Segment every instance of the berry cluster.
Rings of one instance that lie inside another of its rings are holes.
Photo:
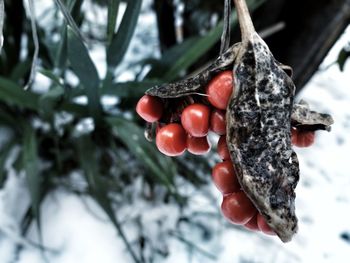
[[[220,136],[217,146],[217,150],[222,162],[215,165],[212,171],[212,178],[216,186],[223,195],[223,201],[221,207],[223,215],[232,223],[242,225],[250,230],[257,231],[261,231],[266,234],[274,235],[274,233],[265,221],[264,217],[260,214],[250,200],[242,190],[237,178],[235,174],[234,165],[231,160],[226,141],[226,135],[225,111],[230,97],[234,89],[233,78],[232,71],[223,71],[213,78],[206,88],[206,97],[201,96],[200,100],[195,100],[194,98],[184,99],[185,103],[180,104],[176,104],[177,109],[171,113],[171,117],[164,117],[166,105],[162,99],[146,95],[141,98],[138,103],[136,109],[137,113],[146,121],[152,123],[157,123],[156,134],[156,144],[160,152],[168,156],[178,156],[183,154],[186,150],[192,154],[201,155],[206,154],[210,149],[210,145],[207,137],[209,130]],[[308,147],[314,143],[315,133],[311,131],[300,131],[295,128],[291,131],[293,144],[300,147]],[[182,110],[178,114],[178,109]]]
[[[224,71],[211,81],[206,90],[207,95],[207,99],[200,98],[200,100],[194,101],[192,97],[191,103],[184,107],[178,118],[176,118],[176,110],[170,119],[170,123],[164,124],[158,122],[163,116],[165,106],[163,102],[160,98],[154,97],[147,95],[143,96],[139,101],[136,108],[137,113],[145,120],[152,123],[157,121],[156,144],[160,152],[168,156],[178,156],[183,154],[186,149],[191,153],[197,155],[202,155],[207,153],[210,149],[210,144],[207,137],[209,129],[217,134],[222,135],[226,133],[225,116],[225,111],[228,101],[233,89],[232,78],[232,71]]]

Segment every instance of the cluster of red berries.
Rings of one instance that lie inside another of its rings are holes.
[[[183,109],[179,123],[171,123],[164,126],[158,126],[156,137],[156,144],[160,152],[168,156],[178,156],[183,154],[186,149],[192,154],[201,155],[206,154],[210,149],[210,144],[207,137],[209,130],[221,135],[226,134],[225,117],[225,109],[233,89],[232,80],[232,72],[225,71],[212,80],[206,90],[208,98],[207,104],[201,103],[194,103],[187,106]],[[145,95],[139,101],[136,108],[137,113],[148,122],[156,122],[160,120],[163,113],[164,105],[161,99],[147,95]]]
[[[257,210],[250,200],[242,190],[235,174],[234,167],[230,157],[226,142],[226,135],[225,111],[230,97],[234,89],[232,71],[224,71],[211,80],[206,89],[207,100],[202,103],[192,103],[184,108],[178,121],[161,126],[158,122],[161,119],[164,111],[164,104],[161,99],[147,95],[143,96],[139,101],[136,108],[137,113],[147,122],[157,122],[158,126],[156,133],[156,144],[160,152],[168,156],[178,156],[183,154],[187,149],[190,153],[198,155],[206,154],[210,149],[210,144],[207,137],[209,129],[220,136],[217,147],[217,150],[222,162],[215,165],[212,171],[212,178],[216,186],[223,195],[223,200],[221,208],[223,214],[231,223],[242,225],[251,230],[256,231],[261,231],[266,234],[273,235],[274,233],[267,224],[264,218]],[[292,128],[292,143],[297,146],[302,147],[307,147],[313,144],[315,135],[314,132],[300,131]]]

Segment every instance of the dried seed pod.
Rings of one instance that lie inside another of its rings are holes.
[[[274,58],[265,42],[255,32],[246,4],[244,0],[234,0],[242,33],[242,43],[234,65],[235,76],[235,91],[232,95],[226,113],[227,127],[227,143],[231,158],[234,163],[239,181],[244,191],[264,217],[268,225],[273,229],[283,242],[288,242],[297,231],[297,219],[294,206],[295,196],[294,190],[299,180],[299,167],[297,157],[291,146],[291,115],[295,90],[293,82],[280,65]]]
[[[238,50],[239,50],[240,44],[239,42],[231,47],[225,52],[221,55],[207,68],[202,71],[196,75],[190,78],[177,82],[153,87],[145,92],[148,95],[155,96],[163,98],[176,98],[186,96],[193,94],[205,94],[205,87],[213,77],[219,73],[232,67]]]
[[[236,76],[236,91],[230,100],[226,115],[227,125],[227,144],[233,161],[236,165],[237,175],[244,190],[264,217],[269,225],[283,241],[289,241],[297,229],[297,220],[294,210],[294,203],[295,195],[294,190],[299,179],[299,171],[297,157],[291,146],[290,133],[291,125],[290,121],[295,88],[290,78],[276,64],[266,45],[262,43],[260,38],[256,35],[251,42],[242,48],[244,52],[235,66]]]

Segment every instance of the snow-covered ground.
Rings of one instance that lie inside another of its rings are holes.
[[[307,149],[296,149],[300,160],[301,180],[297,188],[296,210],[300,221],[299,233],[291,243],[283,244],[275,237],[270,237],[257,233],[250,233],[227,225],[223,218],[213,218],[212,228],[215,235],[209,240],[204,240],[197,228],[183,228],[182,232],[204,252],[194,250],[192,256],[189,252],[189,247],[175,238],[168,240],[169,257],[163,258],[159,257],[155,262],[175,263],[182,262],[214,262],[227,263],[244,262],[269,263],[276,262],[281,263],[308,262],[329,263],[350,262],[350,243],[340,236],[350,236],[350,174],[346,165],[349,161],[350,149],[350,62],[345,68],[345,72],[340,72],[337,65],[326,67],[334,62],[340,49],[350,40],[350,27],[334,47],[322,65],[320,70],[298,97],[309,101],[312,108],[332,114],[335,120],[331,133],[319,132],[314,146]],[[45,255],[51,263],[117,263],[132,262],[114,228],[100,208],[89,198],[81,198],[58,188],[47,197],[42,207],[42,226],[44,245],[49,248]],[[19,234],[19,221],[29,201],[29,196],[25,187],[25,178],[21,175],[16,175],[11,167],[11,160],[8,160],[7,167],[10,175],[5,186],[0,192],[0,263],[39,263],[44,262],[41,252],[30,241],[38,241],[36,229],[33,225],[25,240]],[[168,225],[175,228],[174,218],[178,210],[172,206],[150,207],[141,201],[137,208],[125,208],[125,214],[132,215],[134,209],[148,211],[142,218],[145,222],[155,222],[155,218],[165,218]],[[193,211],[202,211],[219,210],[221,196],[213,186],[209,189],[217,199],[216,206],[211,206],[203,193],[193,193],[194,197],[190,206]],[[154,22],[146,11],[138,24]],[[143,231],[151,236],[153,227],[150,223],[149,228]],[[160,248],[164,245],[161,237],[155,237]],[[19,243],[24,247],[16,254]],[[100,59],[96,53],[96,60]],[[0,130],[2,134],[6,131]],[[129,235],[133,235],[132,230]]]

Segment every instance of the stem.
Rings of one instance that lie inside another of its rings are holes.
[[[231,29],[231,0],[225,0],[224,13],[224,23],[223,32],[221,38],[221,42],[220,55],[224,53],[229,47],[230,43]]]
[[[56,5],[58,6],[62,14],[66,20],[69,25],[70,25],[72,29],[76,34],[82,41],[82,42],[86,42],[80,30],[78,25],[76,23],[70,12],[62,1],[63,0],[55,0]],[[73,4],[75,4],[74,1]],[[73,5],[72,9],[74,7]]]
[[[3,45],[3,25],[5,16],[4,5],[4,0],[0,0],[0,52],[1,54],[1,50]]]
[[[249,11],[245,0],[234,0],[235,6],[237,13],[241,31],[242,42],[246,42],[250,40],[255,32],[255,29],[249,13]]]
[[[35,76],[37,69],[38,60],[39,52],[39,40],[37,30],[36,21],[36,17],[35,8],[33,0],[29,0],[28,3],[29,3],[30,19],[31,21],[32,35],[34,46],[34,52],[31,69],[28,81],[24,88],[24,90],[26,90],[30,88],[34,81]]]

